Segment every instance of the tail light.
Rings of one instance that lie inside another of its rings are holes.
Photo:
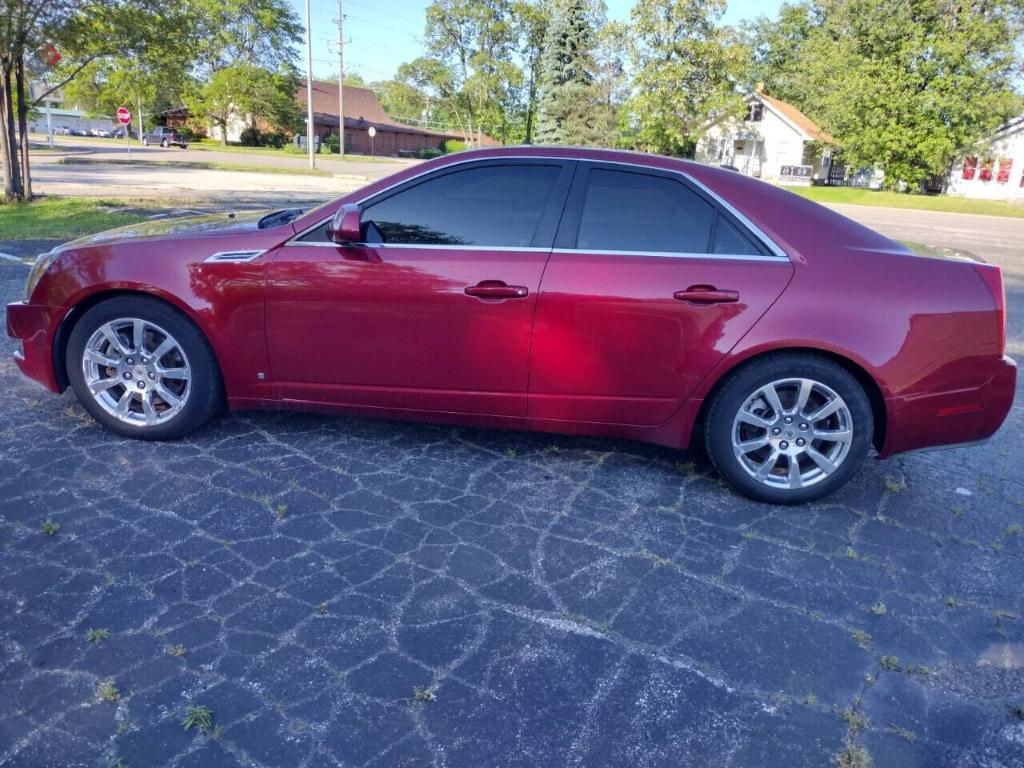
[[[993,298],[997,315],[998,331],[998,346],[1000,354],[1005,353],[1006,335],[1006,306],[1005,291],[1000,268],[989,264],[974,265],[978,273],[989,289]]]

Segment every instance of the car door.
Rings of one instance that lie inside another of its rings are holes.
[[[328,240],[325,221],[286,244],[274,259],[267,288],[266,329],[272,375],[284,400],[399,409],[513,416],[525,416],[532,326],[537,294],[572,175],[573,162],[505,159],[457,164],[411,180],[361,203],[363,243],[342,247]]]
[[[534,418],[653,426],[666,420],[781,293],[793,273],[789,258],[754,233],[738,215],[680,174],[630,165],[591,163],[579,165],[541,288],[535,325],[528,415]]]

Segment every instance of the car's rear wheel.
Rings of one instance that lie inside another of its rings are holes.
[[[189,433],[203,424],[217,411],[223,400],[223,388],[216,360],[205,338],[191,321],[163,302],[149,297],[119,297],[101,303],[87,311],[75,325],[69,338],[66,359],[69,381],[82,406],[102,425],[124,436],[146,439],[174,439]]]
[[[161,147],[165,148],[169,148],[169,144],[168,140],[164,139],[161,143]]]
[[[147,139],[143,139],[141,143],[145,147],[149,146],[148,145],[148,141]]]
[[[809,502],[835,492],[851,478],[869,451],[874,429],[871,403],[857,379],[841,365],[813,354],[783,353],[754,361],[731,374],[714,396],[704,422],[705,440],[709,456],[722,477],[743,494],[761,501],[785,504]]]

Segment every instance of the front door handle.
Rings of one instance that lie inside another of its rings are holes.
[[[695,304],[706,304],[733,303],[739,301],[739,292],[732,290],[722,290],[710,285],[694,285],[684,290],[678,291],[673,294],[674,299]]]
[[[529,295],[527,286],[508,285],[504,281],[494,280],[486,280],[463,290],[466,295],[482,299],[496,300],[525,298]]]

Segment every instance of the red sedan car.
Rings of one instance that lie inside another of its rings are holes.
[[[211,216],[132,226],[76,241],[39,257],[22,301],[7,306],[8,334],[24,342],[16,360],[23,372],[56,393],[70,386],[93,417],[120,435],[151,439],[177,438],[199,427],[226,402],[233,409],[284,408],[629,438],[680,448],[702,443],[720,474],[741,492],[761,500],[791,504],[821,497],[845,484],[873,446],[883,458],[910,449],[987,439],[1009,412],[1015,388],[1015,364],[1005,354],[1004,292],[999,268],[980,263],[924,257],[817,204],[734,172],[674,159],[621,152],[535,147],[465,152],[416,166],[319,208],[257,216]]]

